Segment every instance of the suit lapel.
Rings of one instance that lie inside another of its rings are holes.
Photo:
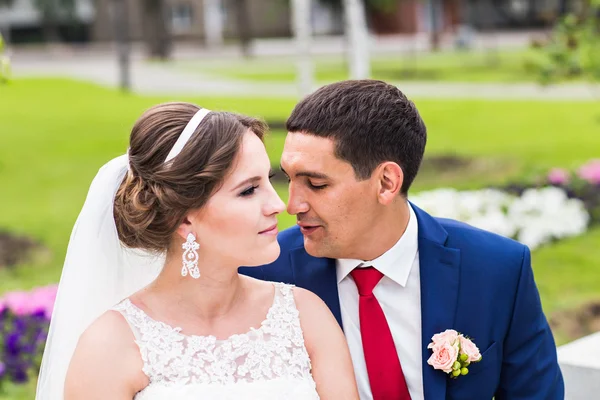
[[[337,279],[335,264],[335,260],[326,258],[318,258],[310,256],[303,247],[291,250],[291,261],[296,285],[309,290],[318,295],[328,306],[338,322],[341,327],[342,325],[340,305],[338,294]]]
[[[437,400],[446,398],[447,375],[441,371],[433,369],[427,362],[431,354],[431,350],[427,349],[433,335],[442,331],[453,328],[458,296],[460,264],[460,250],[445,246],[448,234],[442,226],[431,216],[411,204],[417,216],[419,228],[419,252],[421,291],[422,345],[423,379],[425,400]]]
[[[453,327],[458,296],[460,264],[460,250],[445,246],[448,235],[444,228],[432,217],[411,203],[417,217],[419,229],[419,254],[421,289],[422,348],[423,380],[425,400],[438,400],[446,398],[447,375],[426,364],[432,352],[427,347],[433,335]],[[300,247],[291,251],[290,257],[296,285],[314,292],[326,303],[342,328],[342,324],[335,264],[335,260],[324,258],[316,258],[307,254],[304,248]]]

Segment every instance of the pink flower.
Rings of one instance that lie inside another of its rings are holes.
[[[476,362],[480,360],[481,356],[480,352],[478,348],[470,339],[466,338],[462,335],[459,336],[460,344],[460,354],[466,354],[468,357],[467,362]]]
[[[597,160],[592,160],[586,164],[581,167],[578,172],[579,177],[589,182],[589,183],[597,185],[600,184],[600,159],[595,159]]]
[[[33,290],[30,293],[30,300],[31,312],[44,311],[46,318],[50,319],[53,309],[56,298],[57,290],[57,285],[50,285],[45,287],[41,287]]]
[[[570,174],[567,170],[559,168],[553,168],[548,174],[547,179],[549,183],[556,185],[563,185],[568,183],[570,178]]]
[[[31,310],[30,302],[30,298],[27,292],[23,291],[16,291],[12,292],[9,292],[4,295],[3,301],[6,307],[16,315],[21,316],[30,314],[30,308]]]
[[[7,308],[15,314],[20,316],[23,315],[28,315],[39,312],[43,312],[47,319],[50,319],[56,297],[57,285],[51,285],[34,289],[29,292],[23,291],[15,291],[6,293],[2,299],[0,299],[0,312],[3,308]]]
[[[427,363],[432,366],[436,369],[444,371],[446,373],[452,372],[453,364],[457,361],[458,353],[458,345],[452,345],[447,342],[439,344],[433,347],[433,353],[429,359],[428,359]]]
[[[429,349],[437,347],[445,344],[454,345],[458,338],[458,332],[451,329],[449,329],[441,333],[435,334],[432,338],[432,342],[428,346]]]

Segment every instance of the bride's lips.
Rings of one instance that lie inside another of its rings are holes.
[[[278,231],[277,223],[275,223],[275,224],[268,228],[260,232],[259,233],[259,234],[270,235],[277,235]]]

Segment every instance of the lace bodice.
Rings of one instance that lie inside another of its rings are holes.
[[[114,309],[122,314],[128,322],[133,332],[143,360],[143,372],[148,376],[150,384],[136,396],[136,400],[163,399],[175,400],[194,399],[318,399],[311,373],[311,365],[305,345],[291,285],[276,283],[274,301],[260,327],[251,329],[246,333],[233,335],[223,340],[218,340],[213,336],[183,335],[180,329],[152,319],[127,299],[118,304]]]

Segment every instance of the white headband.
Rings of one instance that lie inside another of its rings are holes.
[[[183,131],[174,145],[167,157],[165,163],[169,162],[171,160],[179,154],[182,150],[206,115],[212,111],[204,108],[201,108],[191,119],[187,124]]]

